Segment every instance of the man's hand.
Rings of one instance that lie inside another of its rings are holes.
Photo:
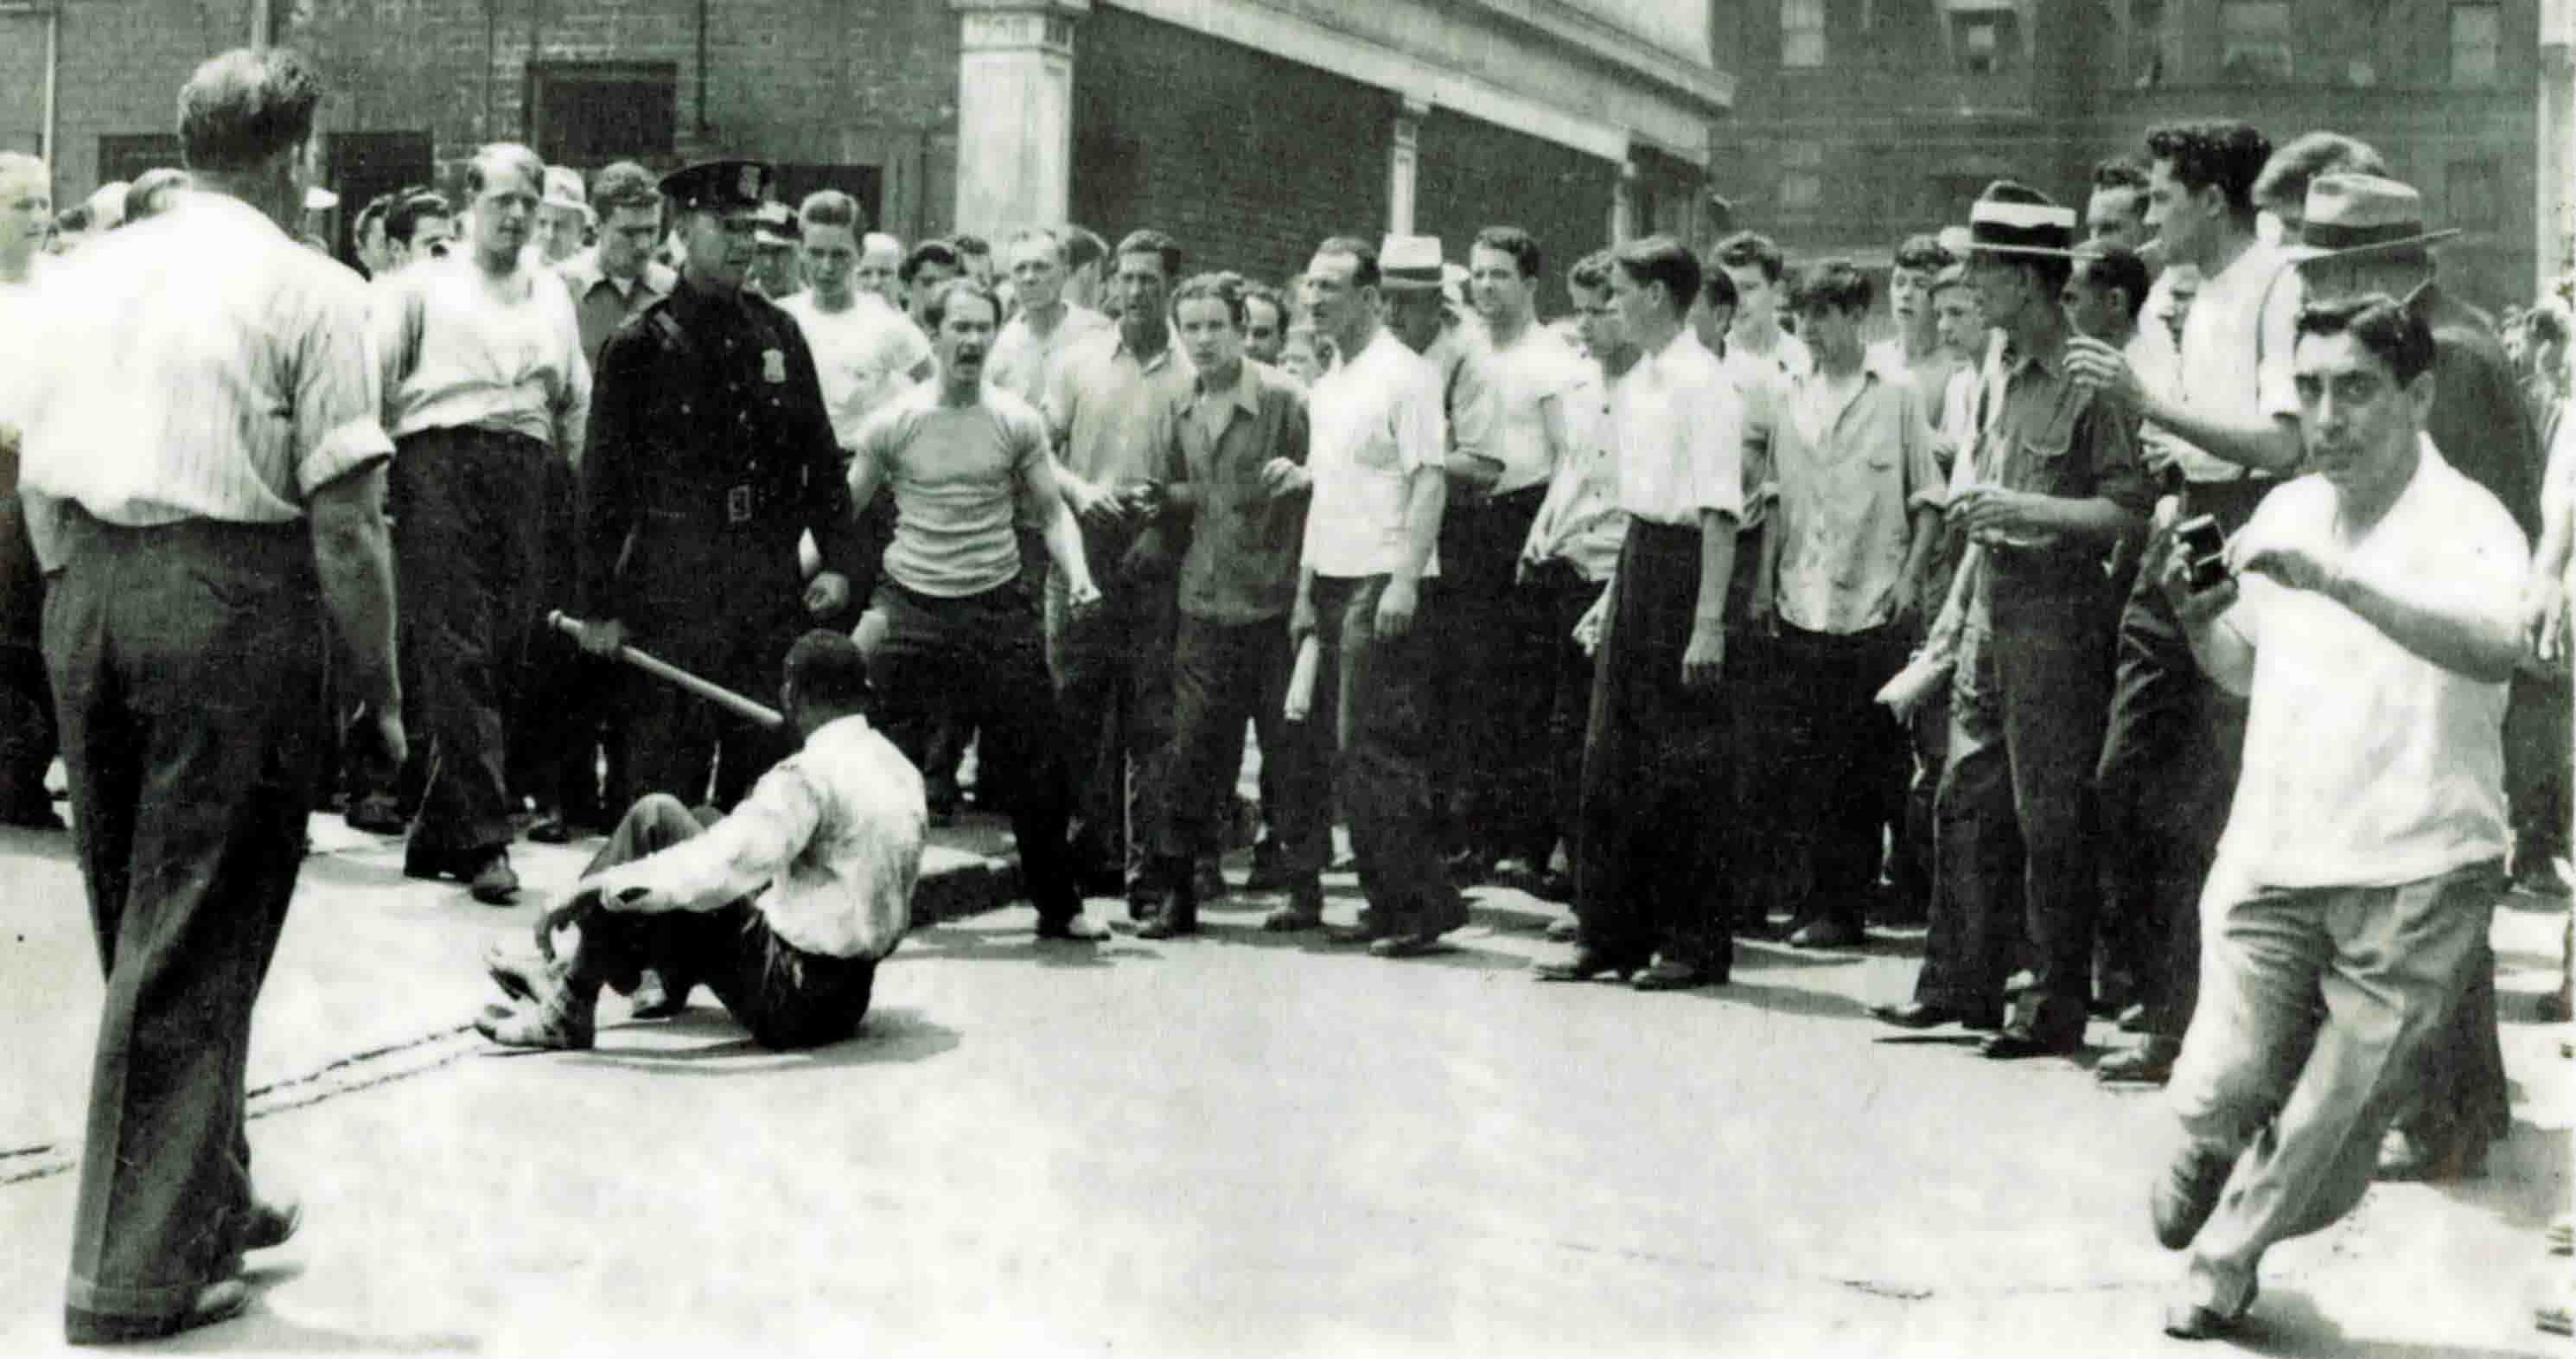
[[[2566,602],[2563,586],[2553,575],[2537,572],[2525,589],[2522,608],[2522,630],[2525,644],[2534,658],[2543,663],[2557,663],[2565,658]]]
[[[1260,481],[1267,495],[1274,499],[1292,496],[1310,490],[1312,477],[1306,468],[1284,457],[1275,457],[1264,465],[1259,473]]]
[[[1917,615],[1920,605],[1920,582],[1910,571],[1900,574],[1887,593],[1888,617],[1892,622],[1904,622],[1912,619]]]
[[[2188,579],[2192,563],[2185,554],[2167,553],[2159,582],[2187,630],[2197,633],[2213,625],[2239,598],[2240,586],[2233,576],[2208,589],[2194,589]]]
[[[1294,600],[1289,618],[1289,634],[1292,649],[1301,644],[1307,637],[1315,635],[1318,631],[1316,611],[1311,596],[1301,590]]]
[[[1601,641],[1611,594],[1606,587],[1574,625],[1571,636],[1587,657],[1596,654]]]
[[[1103,596],[1096,584],[1086,576],[1070,582],[1067,594],[1067,604],[1073,616],[1079,619],[1088,619],[1097,613],[1103,605]]]
[[[1695,624],[1682,661],[1684,685],[1689,688],[1702,689],[1713,687],[1721,677],[1724,655],[1725,631],[1722,623],[1701,619]]]
[[[2146,395],[2143,385],[2122,352],[2098,340],[2079,336],[2068,339],[2066,347],[2066,369],[2076,385],[2091,391],[2122,414],[2133,414],[2145,405]]]
[[[2055,537],[2055,526],[2047,497],[1990,486],[1972,486],[1951,500],[1947,512],[1950,522],[1982,540],[1992,541],[2000,538],[2013,545],[2029,546]]]
[[[597,657],[614,658],[625,644],[622,622],[614,619],[592,621],[585,625],[580,637],[580,645],[587,654]]]
[[[1081,522],[1097,526],[1113,525],[1122,521],[1127,512],[1127,502],[1114,492],[1096,485],[1070,472],[1059,469],[1057,474],[1064,484],[1067,502]]]
[[[817,574],[808,585],[804,595],[804,604],[810,615],[817,618],[827,617],[845,608],[851,598],[851,584],[844,573],[826,570]]]
[[[2327,557],[2296,546],[2267,545],[2256,545],[2242,553],[2236,567],[2239,573],[2257,572],[2270,576],[2287,588],[2333,596],[2345,573],[2345,563],[2339,555]]]
[[[1373,631],[1377,637],[1388,639],[1400,638],[1408,634],[1413,626],[1419,603],[1418,584],[1414,581],[1392,575],[1380,594],[1374,618]]]
[[[558,930],[580,926],[593,911],[602,908],[597,887],[583,887],[577,889],[555,907],[539,914],[534,931],[535,942],[538,953],[550,963],[557,959],[552,938]]]

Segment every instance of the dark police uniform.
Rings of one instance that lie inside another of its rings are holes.
[[[826,568],[856,579],[859,550],[841,461],[810,351],[793,319],[747,288],[721,294],[685,279],[620,326],[600,352],[581,491],[581,596],[585,618],[624,623],[629,644],[749,697],[767,698],[776,688],[785,652],[806,626],[798,535],[811,530]],[[792,733],[764,731],[658,680],[632,675],[622,701],[630,795],[665,792],[693,804],[706,797],[712,766],[717,806],[730,808],[771,764],[793,750]],[[678,171],[662,183],[675,208],[756,209],[771,180],[768,166],[719,161]]]

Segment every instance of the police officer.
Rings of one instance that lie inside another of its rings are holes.
[[[606,655],[628,641],[668,661],[740,692],[766,692],[808,618],[844,608],[858,551],[846,482],[810,352],[796,323],[745,285],[759,209],[774,181],[771,166],[725,160],[689,166],[660,181],[687,255],[677,287],[621,324],[600,352],[581,491],[582,604],[592,653]],[[714,787],[715,805],[729,809],[791,745],[660,682],[636,676],[624,700],[626,761],[633,795],[663,792],[695,805]],[[807,584],[799,568],[799,534],[812,532],[825,568]],[[688,979],[672,977],[668,1000],[684,1003]]]

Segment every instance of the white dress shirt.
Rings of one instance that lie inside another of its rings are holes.
[[[1445,433],[1439,370],[1382,327],[1368,344],[1319,377],[1309,398],[1311,498],[1304,543],[1303,566],[1320,577],[1359,578],[1396,573],[1410,551],[1406,522],[1412,473],[1423,467],[1445,467]],[[1436,550],[1421,573],[1426,578],[1438,575]]]
[[[1725,366],[1685,326],[1659,352],[1645,353],[1612,387],[1613,440],[1620,462],[1619,506],[1634,519],[1670,526],[1698,527],[1702,512],[1717,511],[1742,521],[1747,491],[1743,462],[1743,402]]]

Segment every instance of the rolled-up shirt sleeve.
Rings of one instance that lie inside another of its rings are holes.
[[[1908,508],[1945,508],[1949,498],[1948,481],[1939,464],[1940,437],[1931,424],[1925,402],[1916,390],[1901,385],[1900,437],[1902,464],[1906,484]]]
[[[383,426],[382,372],[371,330],[367,290],[353,275],[342,285],[318,290],[297,351],[293,446],[298,491],[304,496],[394,452]]]
[[[1685,466],[1682,473],[1685,502],[1694,515],[1715,511],[1741,521],[1746,505],[1743,450],[1745,409],[1732,382],[1714,381],[1703,384],[1679,409],[1687,413],[1685,428],[1674,432],[1685,441]]]
[[[753,896],[778,878],[810,842],[822,818],[822,798],[803,771],[791,764],[772,769],[733,812],[702,834],[638,860],[603,871],[584,880],[583,887],[596,887],[615,909],[623,912],[714,911]]]
[[[1422,363],[1415,381],[1409,382],[1392,406],[1392,435],[1399,469],[1408,475],[1423,467],[1445,467],[1446,423],[1436,369]]]

